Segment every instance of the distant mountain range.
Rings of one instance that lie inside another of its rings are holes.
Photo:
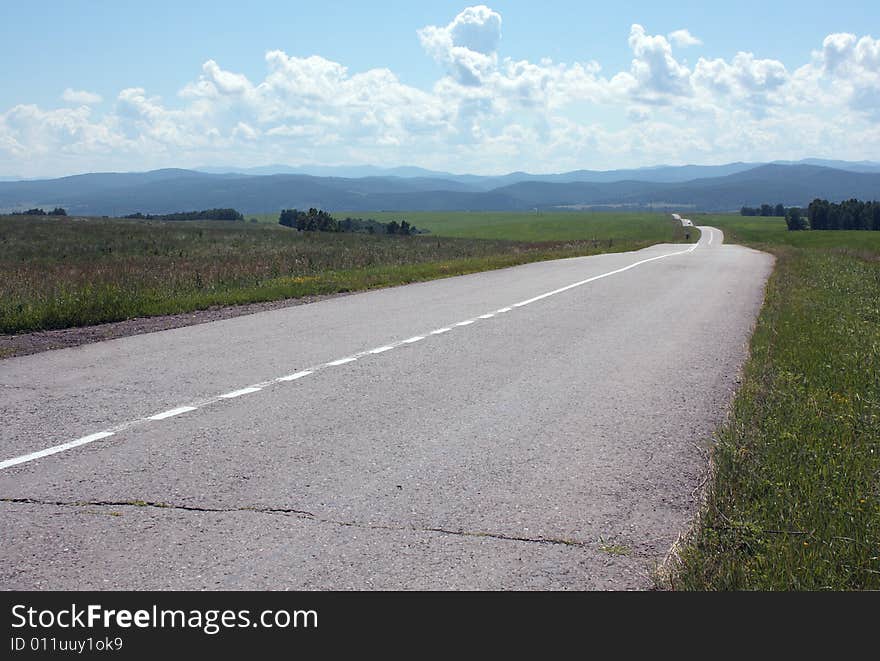
[[[153,214],[229,206],[246,213],[271,212],[286,208],[316,207],[331,211],[514,210],[565,208],[670,208],[712,211],[724,211],[765,204],[805,205],[816,196],[834,201],[850,198],[880,199],[880,163],[811,160],[792,163],[665,166],[632,170],[597,171],[583,170],[542,176],[519,172],[498,176],[460,175],[408,167],[384,169],[369,166],[306,168],[309,173],[282,165],[234,171],[226,168],[166,169],[140,173],[96,173],[44,180],[0,181],[0,211],[60,206],[77,215],[123,215],[139,211]]]

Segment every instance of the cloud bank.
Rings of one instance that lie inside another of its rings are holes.
[[[171,165],[292,163],[412,164],[461,172],[560,171],[584,167],[607,168],[670,163],[813,157],[870,158],[880,153],[880,40],[848,33],[831,34],[804,55],[804,64],[794,69],[751,52],[739,52],[728,60],[698,56],[693,65],[680,58],[677,48],[697,52],[703,43],[684,28],[665,35],[652,34],[647,27],[634,23],[620,41],[632,56],[625,70],[605,74],[599,62],[519,61],[503,56],[503,19],[499,13],[481,4],[464,9],[446,25],[426,25],[415,34],[426,55],[441,65],[441,75],[428,90],[406,85],[387,67],[352,73],[346,65],[316,55],[302,56],[277,50],[266,52],[264,79],[252,80],[209,59],[173,100],[161,99],[138,87],[122,89],[100,114],[93,108],[104,100],[97,94],[68,88],[60,94],[65,106],[48,110],[28,103],[0,110],[0,171],[32,176],[101,169],[138,170]]]

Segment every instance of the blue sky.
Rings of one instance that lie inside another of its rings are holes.
[[[716,6],[703,2],[491,2],[482,7],[461,2],[187,2],[73,1],[13,3],[5,0],[0,35],[0,175],[42,176],[102,169],[139,170],[163,166],[335,163],[413,164],[462,172],[557,171],[580,167],[607,168],[677,162],[714,162],[814,156],[850,159],[877,157],[880,142],[880,11],[871,2],[739,2]]]

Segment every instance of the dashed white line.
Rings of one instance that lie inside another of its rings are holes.
[[[31,461],[61,452],[105,438],[112,436],[113,432],[104,431],[91,434],[69,442],[17,457],[0,462],[0,470],[13,466]]]
[[[247,387],[241,389],[226,393],[218,396],[223,399],[231,399],[239,397],[244,395],[254,393],[263,389],[260,387]]]
[[[190,406],[183,406],[165,411],[149,417],[148,420],[158,421],[173,417],[192,411],[196,410],[196,407]]]
[[[276,381],[281,382],[287,382],[297,380],[313,373],[313,370],[303,370],[295,373],[277,378]]]
[[[355,357],[348,357],[325,363],[326,366],[330,367],[337,366],[356,361],[358,359]]]
[[[684,250],[657,256],[639,261],[624,267],[588,278],[583,280],[534,297],[514,304],[511,307],[521,307],[589,283],[627,271],[643,264],[678,255],[690,253],[699,245],[695,243],[689,248]]]
[[[479,319],[489,319],[496,315],[511,312],[512,310],[606,277],[624,272],[640,265],[669,257],[693,252],[700,243],[696,243],[687,249],[642,260],[621,268],[591,277],[477,317],[431,331],[425,335],[414,336],[394,344],[385,345],[351,356],[328,362],[318,366],[230,392],[199,402],[192,406],[182,406],[164,411],[144,419],[132,420],[112,428],[115,431],[104,431],[91,434],[72,441],[21,456],[0,461],[0,470],[48,456],[112,436],[117,432],[147,421],[159,421],[193,411],[221,400],[226,400],[257,392],[275,383],[295,381],[325,367],[333,367],[356,361],[360,357],[372,354],[380,354],[391,350],[398,346],[422,341],[429,335],[439,335],[452,331],[454,327],[463,327],[473,324]],[[709,232],[709,240],[707,245],[711,245],[714,234],[710,227]]]

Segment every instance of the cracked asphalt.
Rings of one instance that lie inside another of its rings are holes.
[[[725,416],[772,265],[770,255],[721,243],[721,232],[706,229],[695,252],[654,261],[483,320],[482,314],[648,258],[682,250],[682,246],[659,245],[637,252],[547,262],[359,294],[203,324],[0,361],[0,460],[17,457],[109,428],[122,429],[109,438],[0,470],[0,588],[9,589],[640,589],[652,587],[650,572],[693,518],[712,432]],[[231,399],[217,400],[217,395],[389,344],[395,348]],[[163,420],[143,420],[166,409],[208,401],[195,410]],[[477,321],[437,336],[429,331],[472,318]],[[413,344],[394,344],[425,335]]]

